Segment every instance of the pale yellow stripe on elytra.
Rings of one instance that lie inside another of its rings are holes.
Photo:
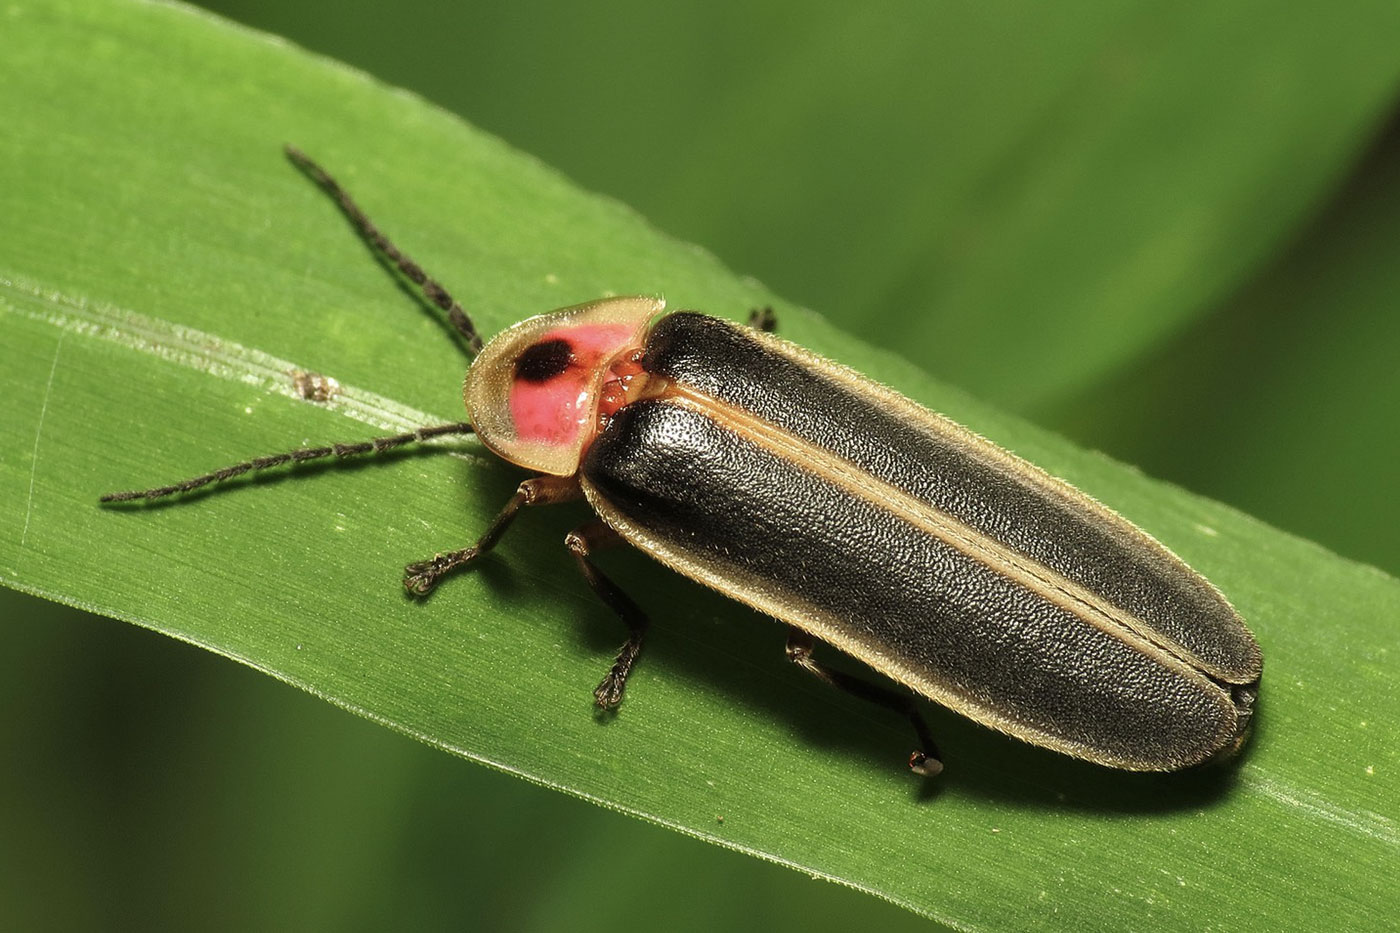
[[[1018,553],[1009,550],[918,499],[772,425],[672,383],[667,393],[669,401],[698,411],[769,450],[793,458],[805,468],[854,495],[878,505],[1013,580],[1110,635],[1130,643],[1219,700],[1227,725],[1233,721],[1233,704],[1222,690],[1196,669],[1122,625],[1074,592],[1080,587]],[[1070,755],[1124,768],[1150,769],[1161,765],[1108,757],[1091,747],[1025,725],[945,683],[933,680],[928,672],[852,633],[850,625],[821,607],[805,602],[795,604],[786,591],[759,576],[733,571],[668,544],[622,515],[584,476],[580,476],[586,499],[603,520],[629,542],[665,565],[759,611],[804,630],[928,698],[997,730]]]
[[[1247,630],[1237,611],[1219,589],[1195,571],[1167,547],[1119,513],[1079,489],[1006,450],[947,417],[922,406],[846,366],[827,359],[789,341],[764,332],[755,331],[745,335],[770,350],[849,389],[853,394],[870,398],[889,414],[1004,474],[1015,476],[1045,495],[1066,504],[1074,511],[1091,514],[1102,523],[1119,527],[1130,536],[1138,554],[1154,559],[1161,570],[1208,588],[1234,616],[1235,623]],[[1249,664],[1241,670],[1227,670],[1207,662],[1180,644],[1164,641],[1155,627],[1133,614],[1106,602],[1068,580],[1064,581],[1092,605],[1151,644],[1157,645],[1175,656],[1187,658],[1199,670],[1226,681],[1244,683],[1257,680],[1263,667],[1258,647],[1251,639]],[[1019,560],[1027,563],[1031,559],[1017,555]],[[1046,568],[1047,573],[1060,576]]]
[[[1186,674],[1199,674],[1199,670],[1162,645],[1139,634],[1138,625],[1124,624],[1128,615],[1052,569],[1008,547],[906,491],[877,478],[861,468],[744,411],[720,404],[681,385],[671,386],[671,399],[706,415],[747,440],[796,464],[855,498],[865,500],[939,540],[1107,634],[1133,645],[1163,665]]]

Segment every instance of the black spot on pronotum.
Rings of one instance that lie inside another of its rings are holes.
[[[516,378],[533,383],[543,383],[557,376],[566,370],[573,359],[572,348],[567,340],[557,338],[537,343],[529,347],[517,358],[514,371]]]

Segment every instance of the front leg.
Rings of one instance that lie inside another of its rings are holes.
[[[404,586],[414,596],[426,596],[446,574],[466,567],[495,546],[521,509],[527,506],[552,504],[579,499],[583,493],[575,477],[542,476],[526,480],[520,484],[516,492],[474,545],[455,551],[436,555],[432,559],[411,564],[405,568]]]

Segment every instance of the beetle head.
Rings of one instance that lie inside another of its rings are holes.
[[[599,300],[528,318],[499,333],[483,349],[468,371],[463,396],[475,431],[484,444],[506,460],[540,473],[564,476],[574,474],[596,427],[600,393],[614,362],[640,345],[652,319],[664,310],[664,300],[646,297],[620,297]]]

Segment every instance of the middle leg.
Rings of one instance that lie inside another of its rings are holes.
[[[650,621],[640,607],[591,561],[592,552],[603,547],[614,546],[622,541],[619,535],[600,520],[595,519],[575,530],[566,537],[566,545],[574,555],[581,571],[594,591],[603,602],[617,613],[629,630],[628,640],[622,647],[610,671],[594,691],[595,703],[602,710],[613,711],[622,701],[627,680],[640,653]]]

